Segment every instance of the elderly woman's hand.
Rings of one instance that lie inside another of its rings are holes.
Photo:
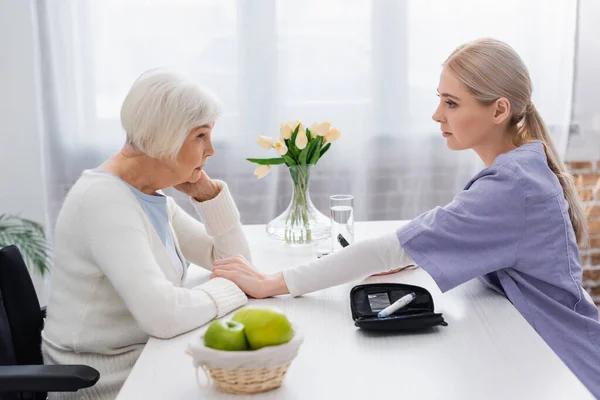
[[[220,277],[227,279],[235,283],[243,292],[252,297],[258,299],[277,295],[290,293],[281,274],[267,275],[261,273],[252,266],[242,255],[238,256],[214,261],[211,278]]]
[[[174,186],[175,189],[184,193],[190,196],[199,202],[206,201],[212,199],[218,195],[221,189],[221,186],[207,175],[202,169],[200,178],[195,182],[187,182]]]

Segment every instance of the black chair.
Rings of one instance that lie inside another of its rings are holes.
[[[45,309],[41,309],[32,281],[20,252],[16,246],[8,246],[0,249],[0,400],[27,399],[46,399],[48,392],[72,392],[92,386],[99,380],[99,372],[93,368],[83,365],[44,365],[41,350],[41,336],[45,315]]]

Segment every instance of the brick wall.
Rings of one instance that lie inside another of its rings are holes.
[[[566,163],[568,168],[574,175],[579,194],[584,203],[588,222],[588,227],[590,238],[590,244],[588,248],[580,248],[582,263],[584,268],[583,275],[583,286],[591,295],[597,304],[600,304],[600,161],[572,161]]]

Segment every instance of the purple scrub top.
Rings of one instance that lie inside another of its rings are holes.
[[[573,228],[568,215],[568,205],[558,179],[548,166],[543,144],[536,140],[497,157],[493,164],[475,175],[450,204],[424,213],[397,231],[398,238],[405,251],[435,280],[443,293],[474,278],[479,278],[489,286],[507,297],[521,314],[571,370],[596,397],[600,399],[600,326],[597,307],[585,295],[582,286],[582,266]]]

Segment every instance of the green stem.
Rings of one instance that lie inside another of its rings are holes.
[[[309,213],[307,196],[308,192],[309,175],[310,171],[310,165],[301,165],[299,166],[290,167],[290,173],[293,184],[293,190],[292,201],[289,214],[286,219],[286,225],[290,227],[286,229],[285,236],[286,242],[291,243],[312,243],[312,235],[309,222]],[[294,228],[303,227],[306,233],[305,238],[303,234],[300,238],[295,238]]]

